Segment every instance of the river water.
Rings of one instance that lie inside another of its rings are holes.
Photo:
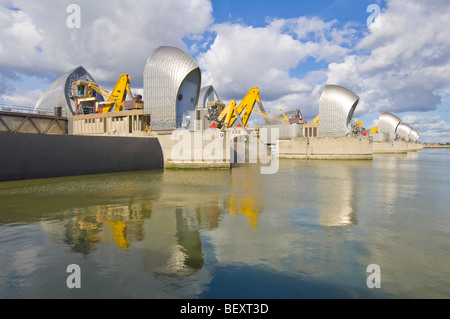
[[[450,298],[450,150],[425,150],[404,155],[378,155],[371,161],[281,160],[277,174],[261,175],[257,165],[244,165],[228,170],[161,170],[9,182],[0,182],[0,298],[253,298]],[[69,288],[70,283],[78,283],[80,288]],[[69,265],[78,265],[78,270],[67,269]]]

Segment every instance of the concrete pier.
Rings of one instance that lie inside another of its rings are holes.
[[[157,132],[151,134],[157,138],[162,149],[165,168],[231,168],[231,164],[229,160],[226,139],[220,135],[220,131],[216,130],[199,131],[177,130],[179,131]]]
[[[423,149],[423,144],[414,142],[410,142],[402,141],[396,140],[398,141],[373,141],[373,154],[405,154],[411,152],[419,151]]]
[[[405,154],[409,151],[408,143],[404,141],[374,141],[373,144],[373,150],[374,154]]]
[[[114,112],[80,115],[76,115],[71,119],[73,130],[73,135],[109,136],[143,137],[149,137],[150,135],[147,129],[150,124],[150,115],[145,115],[142,109],[138,110],[135,110],[131,110]]]
[[[284,140],[279,140],[278,144],[279,158],[292,159],[343,159],[368,160],[373,159],[373,145],[372,140],[368,137],[335,137],[326,136],[322,137],[300,137]]]
[[[209,130],[199,131],[178,130],[165,132],[154,132],[153,134],[159,141],[163,154],[165,168],[194,168],[229,169],[235,163],[245,163],[252,164],[269,162],[272,158],[270,143],[264,143],[258,138],[241,129],[232,129],[225,131],[221,131],[214,129]],[[272,146],[276,145],[275,139]]]
[[[419,143],[408,143],[408,152],[413,152],[418,151],[422,149],[423,149],[423,145]]]

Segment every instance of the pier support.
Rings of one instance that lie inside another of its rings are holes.
[[[373,159],[373,145],[372,140],[368,137],[335,137],[325,136],[323,137],[298,137],[279,141],[279,158],[304,159],[334,159],[357,160],[369,160]]]

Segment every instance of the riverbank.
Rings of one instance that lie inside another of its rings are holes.
[[[434,149],[445,148],[449,149],[450,147],[450,145],[446,144],[448,145],[442,145],[440,144],[436,145],[432,145],[424,144],[424,148],[429,148]]]

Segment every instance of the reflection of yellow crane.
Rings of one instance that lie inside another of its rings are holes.
[[[230,214],[233,215],[237,215],[238,212],[247,217],[251,227],[258,227],[258,216],[262,209],[258,199],[249,195],[235,196],[235,195],[230,198],[229,206]]]
[[[130,84],[130,77],[126,74],[122,74],[120,77],[111,93],[101,88],[94,82],[89,82],[88,86],[100,94],[107,99],[105,102],[100,102],[99,105],[103,105],[103,111],[98,113],[104,113],[112,111],[122,111],[124,107],[124,102],[128,92],[133,97],[129,84]]]
[[[129,247],[129,242],[126,238],[126,225],[124,222],[120,221],[115,222],[111,221],[109,224],[111,228],[112,233],[114,234],[114,238],[113,239],[116,244],[121,248],[125,248]]]

